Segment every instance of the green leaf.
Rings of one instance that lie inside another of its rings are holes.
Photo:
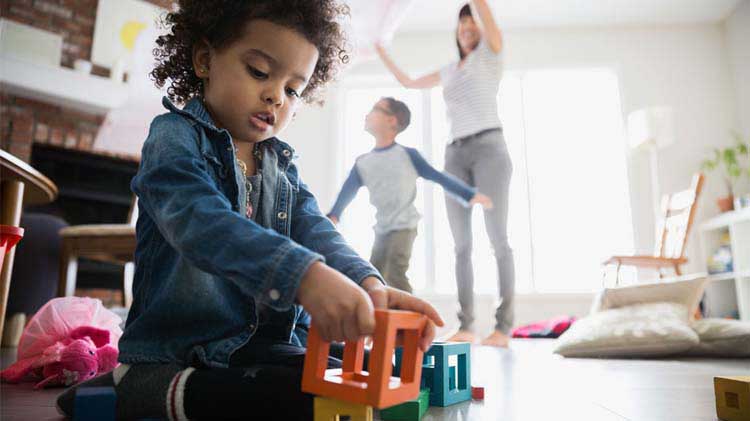
[[[725,163],[727,166],[732,165],[737,163],[737,156],[735,151],[736,150],[729,148],[723,150],[723,159]]]

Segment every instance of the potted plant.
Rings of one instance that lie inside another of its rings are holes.
[[[704,160],[701,167],[708,172],[721,168],[724,181],[727,187],[727,196],[722,197],[717,200],[717,204],[722,212],[732,211],[735,208],[744,207],[750,205],[750,192],[746,191],[747,186],[741,186],[750,183],[750,142],[744,139],[737,133],[733,131],[732,135],[735,140],[735,144],[725,148],[718,148],[714,149],[712,158]]]

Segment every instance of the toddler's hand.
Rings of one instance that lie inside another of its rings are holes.
[[[427,316],[428,320],[419,343],[421,349],[425,352],[429,349],[435,336],[435,325],[442,327],[445,323],[435,308],[427,302],[410,294],[391,287],[385,286],[376,278],[371,277],[366,279],[362,282],[362,286],[367,292],[372,300],[375,308],[393,309],[406,310],[421,313]]]
[[[369,335],[373,333],[375,324],[373,303],[367,293],[354,282],[339,272],[321,262],[316,262],[308,269],[301,282],[297,294],[297,299],[311,315],[313,323],[318,329],[324,341],[353,341],[364,335]]]

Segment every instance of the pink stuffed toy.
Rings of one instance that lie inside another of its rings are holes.
[[[99,374],[113,370],[116,366],[118,353],[117,342],[122,334],[120,317],[103,307],[100,300],[83,297],[64,297],[51,300],[36,313],[24,330],[19,344],[17,362],[0,372],[0,379],[14,384],[30,377],[42,380],[34,386],[38,388],[63,385],[68,386],[87,380]]]

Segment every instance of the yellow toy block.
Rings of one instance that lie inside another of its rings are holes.
[[[750,421],[750,376],[720,377],[716,376],[714,380],[717,414],[718,418],[725,421]]]
[[[373,410],[372,406],[347,402],[333,399],[315,396],[314,401],[314,421],[339,421],[344,416],[348,416],[350,421],[373,421]]]

